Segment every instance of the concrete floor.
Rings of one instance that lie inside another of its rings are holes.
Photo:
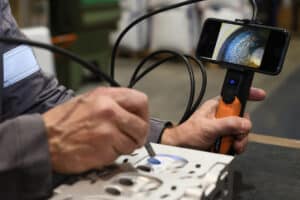
[[[187,96],[189,93],[189,82],[186,70],[181,64],[172,62],[174,63],[168,63],[154,71],[150,74],[137,85],[136,89],[143,91],[149,96],[151,117],[166,119],[176,123],[182,115],[187,102]],[[296,37],[293,37],[284,66],[282,73],[276,77],[268,76],[257,74],[254,81],[254,86],[265,89],[270,96],[296,69],[300,68],[300,58],[299,54],[300,50],[300,38]],[[205,96],[205,100],[219,95],[226,71],[212,65],[212,67],[207,67],[208,79],[207,91]],[[116,72],[116,80],[124,86],[126,86],[135,67],[139,61],[139,59],[123,58],[118,58]],[[250,102],[247,107],[247,112],[253,113],[260,104],[256,102],[257,103]],[[94,83],[84,87],[80,91],[85,91],[95,87]]]

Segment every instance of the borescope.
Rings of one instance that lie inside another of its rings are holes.
[[[243,20],[229,21],[211,18],[206,20],[201,36],[197,52],[197,58],[219,64],[228,70],[223,85],[216,115],[216,118],[222,118],[232,116],[238,116],[243,117],[247,101],[255,72],[271,75],[278,75],[281,71],[290,41],[290,35],[286,30],[262,25],[253,20]],[[233,155],[235,154],[233,147],[234,138],[230,136],[219,138],[216,143],[212,148],[212,152]]]

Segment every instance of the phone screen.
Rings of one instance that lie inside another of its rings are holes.
[[[251,28],[233,24],[222,23],[216,44],[213,54],[212,59],[219,61],[231,63],[250,67],[255,68],[260,68],[262,63],[265,52],[270,35],[270,31],[268,30]]]
[[[214,63],[231,65],[235,67],[245,67],[258,72],[276,75],[281,71],[283,63],[287,50],[289,44],[290,36],[285,30],[266,26],[249,24],[245,25],[240,23],[214,19],[207,19],[203,28],[197,51],[197,57]]]

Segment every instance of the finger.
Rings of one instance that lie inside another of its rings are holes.
[[[127,155],[131,153],[136,149],[139,147],[134,141],[125,134],[120,132],[121,131],[116,130],[116,132],[114,134],[114,142],[113,146],[116,151],[121,155]]]
[[[251,130],[252,126],[252,124],[250,120],[238,117],[226,117],[228,118],[224,118],[216,119],[214,123],[214,132],[220,136],[235,135],[246,134]]]
[[[244,153],[247,147],[248,143],[249,140],[248,135],[244,137],[242,137],[244,138],[240,140],[236,140],[234,144],[234,148],[237,154],[241,154]]]
[[[93,152],[88,155],[86,155],[91,165],[90,169],[100,169],[106,166],[113,164],[113,162],[121,155],[113,146],[109,146],[111,147],[107,147],[104,151],[102,148],[100,148],[96,151]]]
[[[264,90],[257,88],[252,87],[250,90],[249,99],[249,100],[254,101],[261,101],[265,99],[266,97],[266,92]]]
[[[146,137],[149,131],[149,122],[144,120],[133,114],[127,111],[121,107],[118,108],[118,113],[116,113],[116,122],[119,129],[122,132],[128,137],[135,142],[137,146],[142,146],[145,142]]]
[[[148,99],[146,95],[145,94],[132,89],[122,88],[100,88],[96,91],[100,94],[109,96],[115,100],[120,106],[124,108],[130,112],[135,114],[139,116],[143,119],[148,121],[149,120]]]
[[[204,116],[206,116],[213,113],[214,114],[216,113],[217,107],[219,103],[219,100],[215,99],[211,99],[211,100],[206,101],[200,108],[198,111],[198,113]]]
[[[119,149],[115,147],[120,146],[117,139],[120,136],[118,128],[112,126],[107,123],[106,127],[100,126],[96,128],[91,132],[85,134],[85,138],[80,138],[82,139],[81,144],[77,145],[80,146],[85,145],[86,147],[84,150],[83,147],[77,155],[81,155],[81,159],[86,161],[82,163],[86,166],[89,166],[89,169],[94,169],[102,167],[109,165],[114,162],[117,157],[123,154],[123,146]],[[124,145],[128,145],[130,149],[130,144],[124,142]]]
[[[240,140],[242,140],[246,137],[248,137],[248,133],[242,133],[244,134],[240,134],[235,136],[236,140],[242,141]]]

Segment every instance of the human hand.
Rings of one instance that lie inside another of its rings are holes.
[[[148,102],[147,96],[134,90],[122,88],[100,88],[91,92],[75,98],[45,113],[43,117],[47,130],[49,146],[52,164],[53,169],[57,172],[69,174],[72,173],[80,173],[89,170],[106,166],[110,164],[119,156],[123,154],[130,154],[136,149],[144,145],[148,131],[149,125]]]
[[[218,137],[223,136],[227,136],[229,135],[235,137],[234,147],[235,151],[239,154],[244,152],[246,148],[248,141],[248,135],[250,131],[252,126],[249,115],[247,113],[244,118],[236,117],[236,116],[218,119],[215,116],[219,102],[218,99],[213,99],[206,102],[201,106],[199,110],[194,113],[189,120],[179,126],[170,128],[165,130],[162,136],[162,143],[168,145],[179,146],[197,149],[202,150],[207,150],[212,147]],[[256,101],[261,101],[265,99],[266,95],[265,91],[255,88],[251,88],[249,100]]]

